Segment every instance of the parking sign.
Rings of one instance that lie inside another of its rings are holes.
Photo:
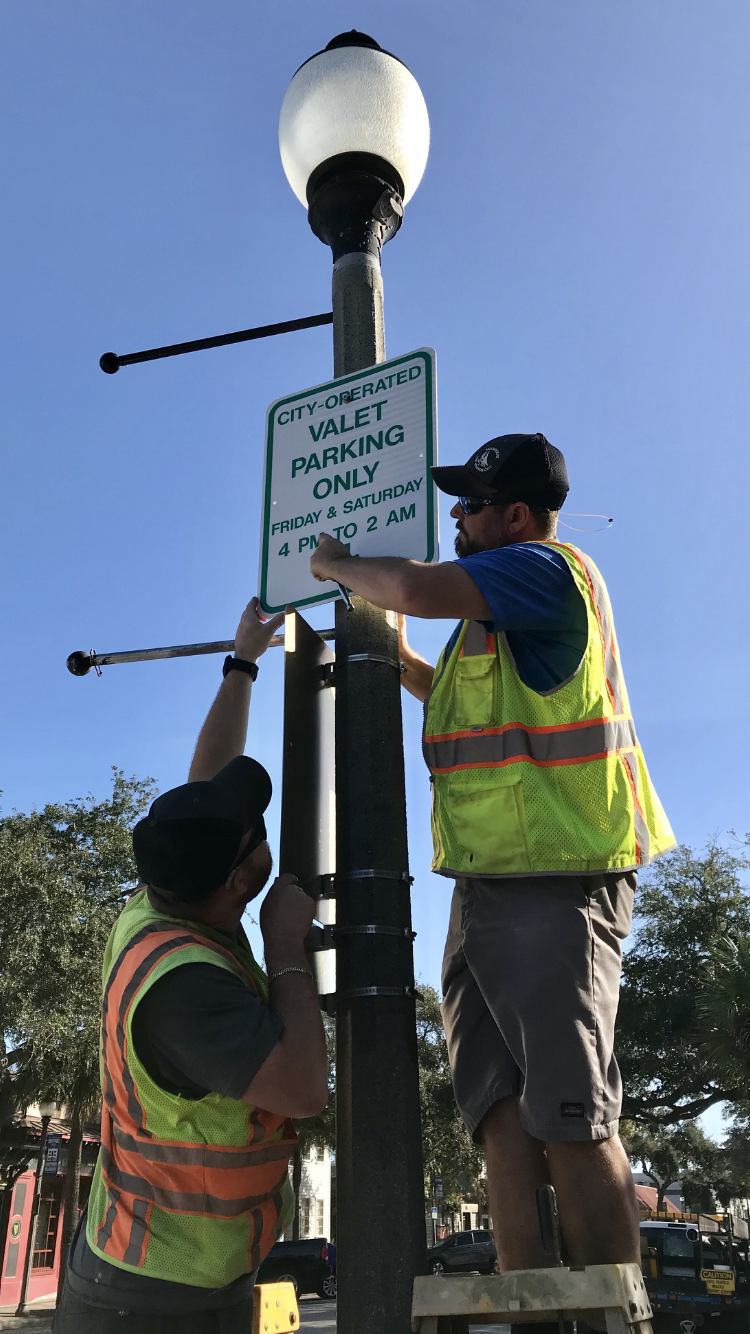
[[[437,463],[435,352],[425,348],[328,383],[275,401],[268,409],[267,420],[259,586],[261,607],[268,613],[325,602],[339,596],[335,584],[314,581],[308,563],[321,532],[328,532],[349,546],[352,554],[366,556],[394,555],[429,562],[437,559],[437,509],[430,465]]]

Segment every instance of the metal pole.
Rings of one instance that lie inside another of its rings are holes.
[[[41,1137],[36,1169],[29,1226],[22,1279],[20,1300],[15,1312],[15,1316],[24,1316],[29,1314],[28,1305],[28,1289],[38,1216],[40,1187],[46,1152],[46,1143],[48,1128],[51,1116],[46,1114],[41,1116]]]
[[[234,640],[222,640],[167,647],[100,654],[96,654],[93,650],[89,654],[79,651],[70,654],[67,660],[67,668],[73,675],[82,676],[94,668],[98,671],[102,666],[220,653],[231,653],[234,649]],[[326,629],[316,632],[318,637],[324,639],[334,639],[335,629]],[[283,646],[285,642],[284,635],[274,635],[269,642],[272,647]]]
[[[355,597],[351,611],[340,601],[336,606],[337,1052],[337,1076],[338,1328],[341,1334],[409,1334],[413,1278],[425,1268],[424,1184],[423,1180],[400,688],[396,616]],[[382,277],[377,256],[356,251],[336,259],[333,273],[334,363],[336,377],[385,360]],[[350,930],[364,925],[383,928],[382,932]]]

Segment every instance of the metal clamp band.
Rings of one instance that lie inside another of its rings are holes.
[[[414,941],[417,933],[410,929],[384,925],[370,924],[343,926],[329,924],[319,927],[314,925],[305,937],[304,945],[306,952],[311,953],[335,949],[337,940],[346,936],[366,936],[381,935],[394,938],[402,938]]]
[[[382,655],[367,653],[349,655],[342,660],[347,663],[369,661],[389,665],[401,673],[406,671],[406,666],[398,660],[392,659]]]
[[[368,879],[382,879],[393,880],[410,884],[413,883],[413,878],[406,872],[401,872],[371,869],[364,869],[346,873],[344,872],[337,874],[336,880],[340,881]]]
[[[415,879],[406,872],[372,869],[364,869],[345,873],[328,873],[319,876],[305,886],[306,892],[316,900],[323,898],[336,899],[336,884],[350,880],[377,879],[392,880],[411,885]]]
[[[416,933],[409,928],[403,928],[392,926],[372,924],[361,924],[363,925],[333,926],[332,931],[334,940],[342,936],[365,935],[381,935],[395,937],[404,937],[412,940],[416,939]]]
[[[367,998],[381,996],[404,997],[410,997],[414,995],[413,987],[382,987],[375,986],[351,989],[335,994],[338,1002],[355,998]]]

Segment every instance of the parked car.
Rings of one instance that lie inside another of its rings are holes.
[[[439,1242],[428,1251],[428,1272],[437,1275],[464,1272],[494,1273],[496,1269],[496,1252],[492,1233],[485,1230],[474,1230],[454,1234]]]
[[[293,1283],[297,1295],[312,1292],[323,1298],[336,1298],[336,1278],[335,1267],[330,1264],[327,1238],[320,1237],[311,1239],[277,1242],[271,1249],[261,1265],[258,1274],[258,1283],[269,1283],[286,1281]]]

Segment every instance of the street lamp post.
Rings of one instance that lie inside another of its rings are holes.
[[[336,607],[337,1189],[338,1328],[348,1334],[408,1334],[413,1277],[425,1268],[425,1227],[402,732],[396,616],[355,597],[351,611],[340,601]],[[281,157],[291,187],[308,209],[309,225],[333,253],[334,376],[344,375],[385,360],[381,247],[400,228],[404,207],[422,177],[429,145],[429,121],[420,88],[408,69],[367,35],[352,31],[339,36],[297,70],[284,99],[279,128]]]
[[[29,1314],[28,1305],[28,1291],[40,1200],[40,1188],[46,1153],[46,1145],[49,1123],[52,1117],[59,1108],[59,1104],[55,1102],[40,1102],[39,1107],[41,1119],[41,1135],[36,1168],[25,1254],[21,1288],[20,1300],[15,1312],[15,1316],[24,1316]]]

